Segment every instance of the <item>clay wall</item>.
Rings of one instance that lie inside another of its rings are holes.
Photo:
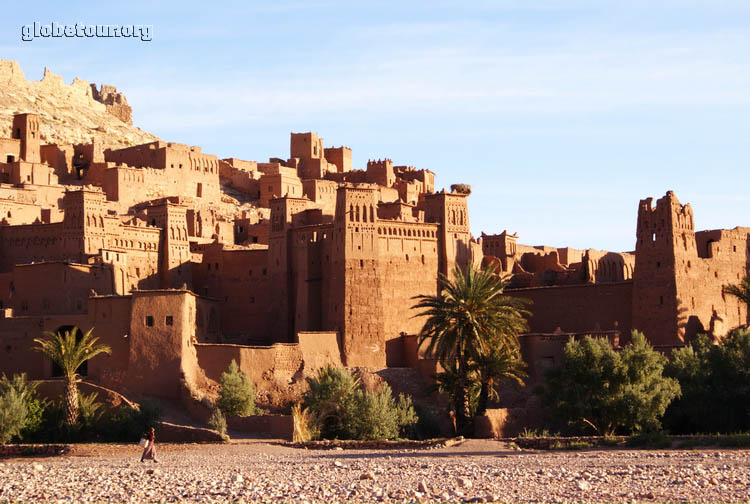
[[[3,182],[15,184],[52,185],[56,185],[58,180],[53,168],[45,164],[22,161],[18,161],[0,166],[3,171]]]
[[[20,159],[20,139],[0,138],[0,163],[11,163]]]
[[[302,181],[304,195],[312,201],[322,209],[324,214],[330,215],[334,215],[336,203],[336,195],[338,186],[337,182],[329,180],[311,179],[307,179]]]
[[[9,289],[0,291],[0,301],[4,307],[13,308],[15,315],[22,316],[86,313],[88,298],[92,289],[99,294],[114,294],[113,268],[108,266],[69,264],[58,262],[16,265],[11,272]],[[60,296],[44,287],[40,289],[40,285],[54,285],[65,292],[65,296]]]
[[[128,369],[130,354],[130,325],[132,298],[128,296],[99,296],[90,297],[88,301],[88,319],[89,327],[94,327],[94,335],[99,339],[98,343],[108,345],[112,351],[111,355],[101,355],[88,362],[89,377],[95,378],[103,386],[118,390],[127,389],[128,381]]]
[[[585,252],[581,260],[583,264],[587,280],[594,283],[611,282],[615,282],[632,279],[635,266],[635,254],[601,251],[590,249]]]
[[[42,221],[42,208],[32,203],[25,203],[4,199],[0,199],[0,220],[10,225],[16,225],[29,224]]]
[[[472,260],[471,237],[469,223],[468,208],[465,194],[443,192],[426,195],[417,207],[425,212],[425,222],[439,223],[439,256],[440,272],[447,275],[452,273],[456,263],[465,264]]]
[[[221,324],[224,336],[230,338],[238,336],[249,341],[262,341],[267,338],[270,321],[267,317],[269,309],[269,300],[268,251],[261,249],[224,248],[219,244],[212,244],[203,252],[203,263],[193,265],[193,279],[195,291],[202,295],[221,300]]]
[[[227,370],[232,360],[236,361],[239,367],[254,383],[258,392],[268,388],[268,381],[287,384],[291,379],[303,366],[303,357],[298,345],[293,343],[278,343],[271,346],[246,346],[227,344],[213,344],[197,343],[195,347],[198,358],[198,362],[208,378],[218,381],[222,373]]]
[[[632,306],[633,284],[630,280],[626,282],[599,284],[588,284],[507,290],[509,295],[529,299],[532,303],[529,308],[533,315],[529,321],[531,333],[552,333],[559,329],[564,332],[579,332],[619,330],[625,337],[629,336],[632,325]]]
[[[54,173],[57,175],[58,179],[75,174],[73,164],[75,150],[73,145],[63,145],[50,144],[46,145],[42,145],[40,149],[41,162],[46,163],[54,169]]]
[[[331,148],[324,148],[324,156],[326,160],[336,166],[336,172],[340,173],[347,172],[352,170],[352,151],[349,147],[343,147]]]
[[[415,304],[414,295],[435,295],[437,291],[438,253],[437,224],[413,224],[395,221],[379,220],[377,224],[378,228],[378,261],[376,265],[376,273],[380,278],[383,313],[383,327],[385,343],[386,364],[392,367],[405,360],[403,352],[402,332],[413,334],[420,331],[424,322],[423,317],[415,317],[417,311],[411,308]]]
[[[12,137],[20,139],[20,159],[28,163],[41,163],[40,152],[40,129],[39,116],[36,114],[29,113],[25,114],[16,114],[13,118],[12,129],[13,133]]]
[[[220,198],[219,171],[219,162],[216,156],[202,153],[199,147],[192,147],[180,144],[160,142],[151,143],[117,150],[105,150],[105,161],[147,170],[144,174],[145,186],[138,189],[148,188],[153,194],[141,195],[140,201],[159,197],[180,195],[214,200]]]
[[[0,257],[0,271],[9,272],[14,265],[36,262],[63,260],[67,258],[65,252],[62,248],[62,222],[52,224],[41,224],[10,226],[0,226],[0,237],[2,241],[2,253]]]
[[[386,187],[393,187],[396,181],[396,177],[393,166],[392,160],[388,159],[383,160],[371,160],[367,162],[366,175],[366,182],[375,184]]]
[[[260,206],[269,206],[270,200],[274,198],[288,196],[296,198],[302,197],[303,193],[303,188],[302,183],[298,177],[281,174],[264,174],[259,178],[260,196]]]
[[[132,302],[129,337],[130,341],[130,349],[128,373],[128,390],[134,393],[139,393],[160,397],[180,399],[182,391],[179,378],[184,377],[188,383],[195,383],[199,372],[198,362],[195,347],[195,334],[197,322],[197,307],[195,295],[187,291],[172,290],[136,292],[132,296]]]
[[[10,310],[2,310],[0,321],[0,374],[4,373],[9,376],[15,374],[26,372],[29,379],[46,379],[52,376],[53,366],[52,362],[42,354],[32,349],[35,345],[33,339],[44,337],[44,333],[48,331],[54,332],[65,326],[77,326],[86,330],[90,328],[87,315],[27,316],[5,316]],[[101,358],[97,357],[89,362],[93,372],[96,372],[94,361]]]

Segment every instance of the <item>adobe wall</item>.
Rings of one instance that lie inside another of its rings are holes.
[[[154,142],[152,143],[116,150],[105,150],[105,158],[107,162],[112,162],[119,166],[126,165],[144,170],[143,179],[147,185],[137,188],[141,191],[145,188],[153,193],[151,196],[141,194],[139,201],[160,197],[182,195],[215,200],[220,197],[219,172],[219,162],[216,156],[202,153],[198,147],[191,147],[174,143]],[[128,194],[123,191],[123,199],[128,199]]]
[[[312,201],[322,209],[324,214],[331,215],[335,215],[336,199],[336,194],[338,186],[337,182],[329,180],[311,179],[306,179],[302,181],[304,195]]]
[[[239,367],[254,383],[258,391],[268,389],[268,382],[275,382],[288,383],[297,372],[302,369],[303,359],[299,346],[292,343],[279,343],[266,347],[258,347],[227,344],[217,344],[197,343],[195,347],[198,358],[198,362],[208,378],[218,381],[222,373],[227,370],[232,360],[236,361]]]
[[[632,307],[633,283],[629,281],[609,284],[588,284],[507,290],[508,295],[530,299],[532,303],[529,308],[533,315],[529,321],[531,333],[552,333],[559,329],[565,332],[577,332],[618,330],[624,335],[629,336],[632,325]]]
[[[4,221],[11,225],[31,224],[37,221],[42,222],[42,208],[32,203],[26,203],[5,199],[0,199],[0,221]]]
[[[0,138],[0,163],[8,163],[16,161],[20,159],[20,139],[10,138]]]
[[[77,326],[87,330],[89,327],[87,315],[28,316],[14,316],[0,318],[0,370],[0,374],[4,373],[8,376],[26,371],[29,379],[46,379],[52,376],[52,362],[42,354],[31,349],[37,344],[32,340],[43,337],[46,331],[54,332],[63,326]],[[90,362],[90,374],[96,374],[95,361],[101,358],[97,357]],[[5,309],[2,314],[7,316]]]
[[[438,226],[434,224],[412,224],[396,221],[378,220],[378,251],[377,274],[381,280],[381,288],[382,302],[385,307],[383,324],[387,365],[393,365],[404,360],[401,333],[405,332],[411,334],[419,332],[424,322],[423,317],[415,317],[417,311],[411,308],[417,302],[413,297],[419,295],[435,295],[437,291],[438,251]]]
[[[25,264],[33,262],[53,261],[66,259],[66,254],[62,247],[62,222],[52,224],[41,224],[10,226],[0,226],[0,237],[2,241],[2,253],[0,257],[0,271],[9,271],[17,264]]]
[[[228,337],[237,336],[244,337],[251,341],[261,341],[267,337],[270,321],[267,316],[269,309],[269,300],[268,251],[261,249],[225,249],[219,244],[213,244],[204,250],[202,263],[193,263],[193,279],[195,291],[203,295],[221,300],[221,324],[224,335]]]
[[[89,295],[92,289],[99,294],[114,294],[113,268],[100,265],[85,265],[56,262],[51,262],[15,266],[10,274],[3,276],[9,282],[8,289],[0,289],[0,303],[3,307],[13,308],[15,315],[22,316],[86,313]],[[53,285],[64,290],[65,295],[61,296],[55,291],[39,287],[43,285]],[[6,282],[0,279],[0,286]]]
[[[271,199],[286,196],[298,198],[303,196],[303,188],[302,183],[297,176],[290,176],[282,174],[264,174],[259,178],[260,198],[259,205],[268,207]]]
[[[130,349],[128,373],[128,391],[161,397],[179,399],[182,393],[180,378],[184,377],[189,384],[198,381],[199,369],[195,346],[196,309],[195,296],[187,291],[173,290],[139,292],[133,295],[132,302],[129,337],[130,341]]]

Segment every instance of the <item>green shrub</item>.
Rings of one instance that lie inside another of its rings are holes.
[[[7,394],[10,390],[14,390],[21,399],[25,405],[26,413],[24,424],[17,436],[21,440],[27,440],[35,436],[42,427],[44,410],[50,405],[48,401],[37,397],[36,391],[38,386],[36,383],[28,381],[25,373],[14,375],[10,380],[4,373],[0,379],[0,396]]]
[[[413,407],[417,416],[417,422],[412,429],[412,434],[407,433],[406,437],[424,440],[425,439],[432,439],[441,437],[442,433],[440,420],[438,415],[435,410],[416,404]]]
[[[565,346],[563,364],[548,371],[542,393],[543,403],[554,415],[570,424],[584,428],[588,426],[601,435],[612,435],[618,429],[629,433],[659,429],[661,417],[671,401],[681,393],[678,381],[662,375],[666,358],[651,347],[641,333],[633,330],[631,343],[620,352],[615,351],[607,340],[587,337],[580,341],[571,340]]]
[[[625,444],[630,447],[638,447],[658,449],[670,448],[672,444],[672,438],[663,431],[659,430],[655,431],[642,432],[627,438]]]
[[[10,441],[14,437],[19,435],[26,423],[27,413],[27,408],[23,397],[15,388],[8,388],[0,397],[0,444],[4,444]]]
[[[245,416],[252,415],[256,413],[255,399],[256,395],[253,384],[244,372],[240,370],[235,360],[232,360],[227,370],[221,376],[219,381],[220,387],[220,397],[217,404],[225,416]]]
[[[306,430],[319,432],[320,437],[328,439],[392,439],[407,434],[417,424],[417,417],[410,398],[401,395],[395,400],[389,385],[383,384],[378,392],[365,392],[360,386],[360,382],[345,369],[329,366],[319,370],[317,376],[307,379],[310,389],[304,394],[303,408],[314,420],[315,427]]]
[[[142,399],[137,410],[123,405],[110,415],[108,420],[103,422],[103,426],[108,432],[106,439],[110,441],[117,441],[132,442],[136,441],[148,430],[152,427],[157,428],[162,414],[161,406],[156,402],[148,399]]]
[[[214,408],[212,411],[208,421],[209,426],[223,435],[226,435],[227,429],[227,423],[225,417],[220,408]]]
[[[741,328],[732,331],[723,344],[713,345],[706,335],[700,335],[689,345],[673,352],[671,361],[665,366],[665,374],[678,380],[682,389],[682,396],[671,404],[665,413],[664,424],[671,432],[682,434],[690,434],[702,432],[718,432],[725,433],[750,431],[750,331]]]

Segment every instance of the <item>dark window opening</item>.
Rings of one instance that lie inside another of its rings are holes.
[[[173,326],[173,316],[166,316],[165,319],[165,324],[168,326]]]
[[[145,317],[145,325],[148,327],[153,327],[154,325],[154,317],[150,315]]]
[[[659,299],[659,304],[662,305],[663,305],[663,296],[660,296]]]
[[[14,161],[14,156],[12,155],[8,155],[6,159],[6,162],[9,163],[13,163]]]

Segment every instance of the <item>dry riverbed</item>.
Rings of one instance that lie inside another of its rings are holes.
[[[140,449],[133,445],[79,445],[62,457],[0,459],[0,502],[432,502],[563,502],[747,502],[750,498],[750,450],[688,450],[634,451],[621,449],[547,452],[515,451],[508,445],[493,441],[468,440],[456,446],[424,450],[340,450],[322,451],[291,448],[268,441],[238,441],[225,445],[157,445],[159,463],[139,463]]]

